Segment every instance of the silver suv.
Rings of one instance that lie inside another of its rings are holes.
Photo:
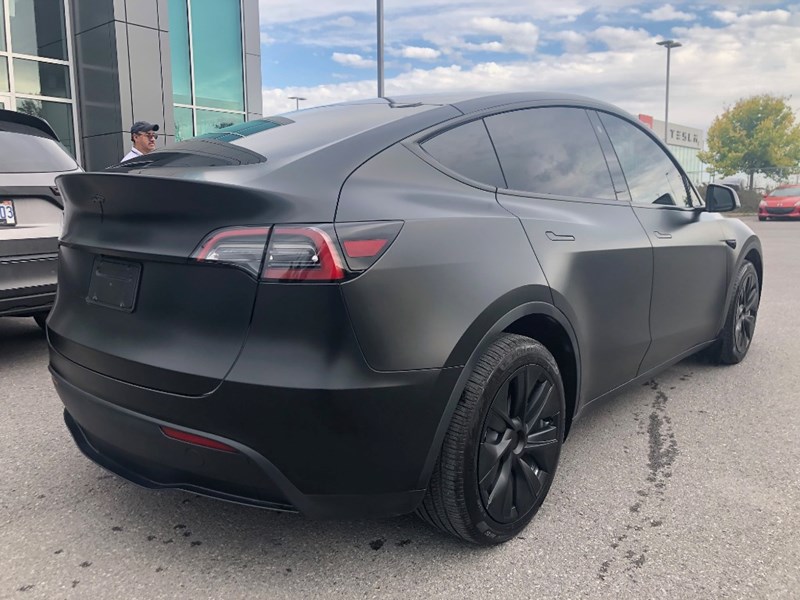
[[[79,166],[58,141],[56,134],[47,122],[32,116],[12,111],[0,110],[0,218],[0,316],[33,316],[42,327],[55,298],[58,243],[61,228],[63,204],[54,180],[58,175],[68,172],[80,171]]]

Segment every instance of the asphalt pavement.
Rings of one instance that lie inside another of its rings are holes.
[[[654,380],[596,408],[573,426],[552,491],[535,519],[520,537],[498,548],[478,549],[445,537],[412,516],[380,521],[310,521],[297,515],[273,513],[178,492],[143,490],[104,471],[80,454],[64,427],[61,405],[48,374],[45,338],[32,319],[0,319],[0,598],[92,599],[399,598],[611,598],[615,599],[800,598],[800,326],[800,223],[747,220],[761,236],[765,254],[765,285],[754,343],[744,363],[731,367],[714,367],[694,358],[683,361]]]

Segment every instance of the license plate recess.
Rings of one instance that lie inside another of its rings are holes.
[[[94,264],[86,302],[125,312],[133,312],[136,302],[141,275],[141,264],[102,257],[96,257]]]

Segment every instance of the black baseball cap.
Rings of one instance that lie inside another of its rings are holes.
[[[136,121],[131,127],[130,132],[131,134],[140,133],[151,131],[159,131],[159,125],[150,123],[145,121]]]

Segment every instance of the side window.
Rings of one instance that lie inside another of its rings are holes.
[[[477,120],[446,131],[422,143],[421,147],[437,161],[446,167],[472,180],[496,187],[506,187],[498,160],[485,126],[482,120]]]
[[[549,108],[536,108],[499,114],[486,118],[486,123],[498,154],[509,189],[564,196],[615,200],[616,196],[606,161],[585,109],[553,107]]]
[[[601,120],[610,138],[626,178],[633,203],[643,205],[659,205],[691,207],[694,203],[689,193],[690,189],[681,171],[661,147],[644,132],[633,125],[617,117],[607,114],[600,114]]]

